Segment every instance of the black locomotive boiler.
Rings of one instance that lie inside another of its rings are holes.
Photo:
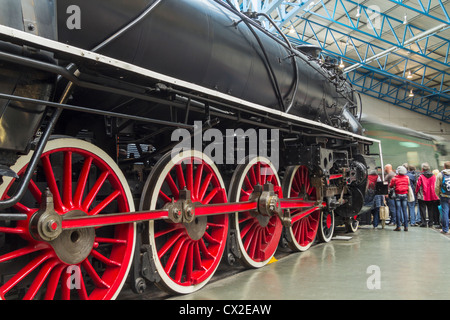
[[[369,155],[369,146],[379,142],[364,136],[358,120],[361,109],[359,98],[335,64],[320,60],[315,47],[293,47],[282,34],[270,34],[261,27],[260,20],[270,18],[262,14],[237,12],[226,0],[79,0],[76,5],[67,0],[0,0],[0,176],[0,299],[115,299],[127,279],[137,291],[143,291],[148,282],[174,293],[188,293],[200,289],[210,280],[222,259],[230,263],[238,260],[248,267],[260,268],[270,261],[281,242],[296,251],[306,251],[315,240],[331,241],[335,224],[345,223],[352,230],[358,225],[356,218],[363,204],[368,169],[373,168],[377,155]]]

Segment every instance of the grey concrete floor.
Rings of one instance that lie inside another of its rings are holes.
[[[402,300],[417,299],[450,299],[450,237],[442,234],[437,230],[426,228],[410,227],[408,232],[393,232],[393,227],[374,229],[369,226],[363,226],[355,234],[344,234],[352,236],[351,240],[333,240],[329,243],[313,245],[307,252],[291,254],[282,258],[275,262],[257,270],[247,270],[209,284],[198,292],[188,295],[168,298],[172,300],[291,300],[314,299],[319,300],[342,299],[356,299],[361,300],[380,299],[385,300],[398,299]]]

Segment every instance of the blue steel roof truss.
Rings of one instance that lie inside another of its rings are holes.
[[[344,70],[348,79],[358,91],[444,122],[450,123],[450,38],[439,34],[450,27],[450,21],[448,0],[385,0],[393,7],[386,11],[373,5],[366,6],[361,3],[369,1],[335,0],[299,0],[291,1],[269,0],[231,0],[241,11],[261,11],[271,16],[277,25],[288,37],[293,44],[315,44],[321,47],[323,56],[329,56],[348,65]],[[404,18],[388,14],[393,9],[416,14],[415,19],[427,18],[436,28],[426,30],[407,18],[406,13]],[[267,21],[263,21],[265,27],[274,33],[276,31]]]

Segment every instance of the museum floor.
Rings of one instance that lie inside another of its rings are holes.
[[[314,245],[307,252],[285,255],[277,261],[257,270],[246,270],[210,283],[198,292],[183,296],[171,297],[167,299],[186,300],[259,300],[346,299],[389,299],[450,299],[450,237],[442,234],[437,229],[414,227],[410,227],[408,232],[393,232],[394,227],[388,226],[384,229],[374,229],[370,226],[362,226],[355,234],[339,233],[331,242]]]

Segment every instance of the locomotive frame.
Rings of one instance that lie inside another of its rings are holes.
[[[0,50],[0,61],[58,77],[61,89],[49,100],[23,95],[0,93],[0,99],[36,106],[46,106],[38,140],[29,142],[24,155],[6,155],[0,171],[3,177],[0,222],[0,247],[5,247],[6,252],[0,252],[0,265],[19,260],[17,269],[5,267],[10,274],[0,279],[0,299],[18,296],[29,300],[41,296],[51,300],[58,292],[65,300],[74,295],[61,284],[72,276],[62,272],[71,266],[81,266],[93,289],[87,291],[85,282],[76,288],[80,299],[107,299],[116,297],[130,272],[135,292],[143,292],[148,280],[171,292],[188,293],[199,289],[209,281],[224,254],[230,264],[238,258],[247,266],[257,268],[268,264],[282,236],[294,251],[306,251],[318,236],[321,241],[331,241],[335,224],[345,222],[352,230],[364,197],[367,169],[373,165],[373,158],[382,155],[380,141],[332,125],[315,121],[264,106],[104,55],[26,32],[0,24],[0,41],[22,46],[31,52],[30,57]],[[274,129],[280,131],[281,151],[285,152],[280,164],[283,182],[268,158],[255,156],[236,166],[218,166],[199,150],[180,153],[181,160],[175,163],[169,158],[174,142],[167,138],[168,128],[189,130],[194,135],[194,120],[201,120],[204,128],[225,127],[231,123],[250,128]],[[115,112],[116,106],[97,108],[68,104],[74,88],[83,88],[96,92],[104,92],[133,101],[144,101],[169,109],[168,118],[151,117],[130,112]],[[68,63],[64,66],[34,58],[35,52],[46,52]],[[97,49],[121,34],[160,3],[156,0],[144,13],[103,43]],[[141,142],[159,141],[156,152],[146,152],[141,149]],[[137,158],[118,150],[130,144],[135,145],[139,154]],[[24,248],[14,248],[9,239],[18,235],[28,244]],[[378,142],[380,155],[369,155],[369,145]],[[164,239],[158,235],[173,233],[182,228],[183,232]],[[330,77],[340,77],[338,70],[330,70]],[[108,213],[96,214],[114,203]],[[34,260],[22,261],[31,252]],[[37,203],[38,207],[25,205],[25,201]],[[99,248],[108,247],[108,257]],[[184,265],[178,258],[175,252],[184,257]],[[167,198],[162,206],[160,197]],[[104,191],[105,180],[108,188]]]

